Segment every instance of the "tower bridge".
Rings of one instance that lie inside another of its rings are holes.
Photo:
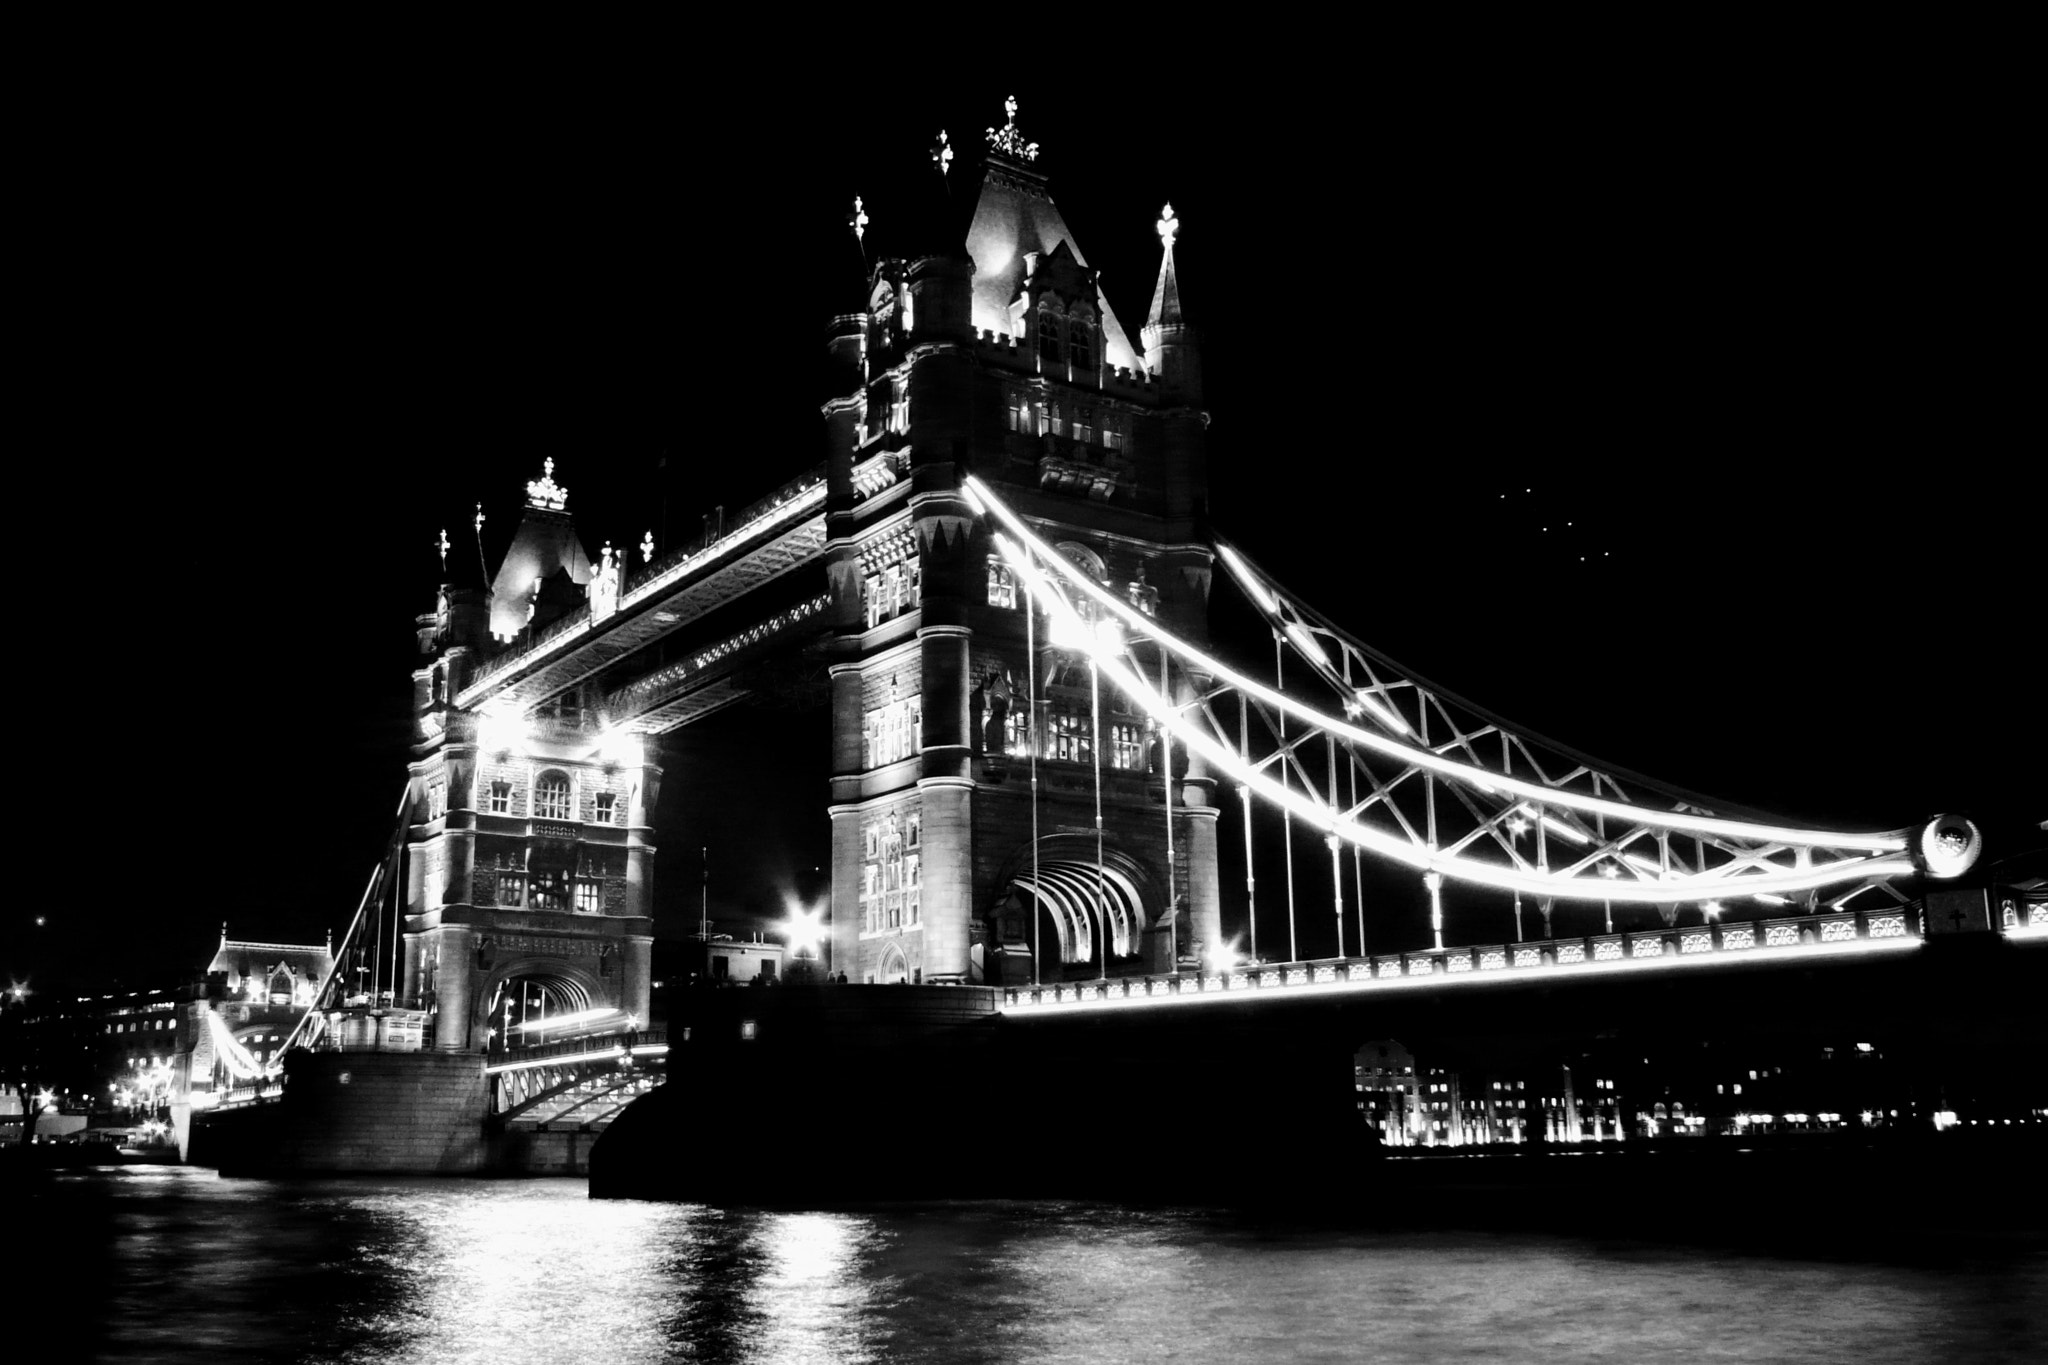
[[[1438,687],[1347,632],[1345,603],[1311,604],[1216,534],[1208,493],[1201,345],[1181,306],[1172,208],[1161,211],[1159,269],[1135,347],[1055,201],[1012,109],[972,189],[854,215],[868,269],[860,308],[830,321],[835,394],[822,404],[826,458],[682,546],[585,547],[572,520],[568,458],[533,479],[509,549],[495,567],[444,535],[442,586],[418,625],[414,750],[391,844],[342,953],[358,972],[355,997],[324,1000],[298,1044],[340,1048],[349,1009],[387,1022],[353,1025],[355,1042],[468,1059],[502,1124],[541,1112],[611,1114],[649,1080],[603,1071],[691,1056],[690,1027],[675,1020],[651,1051],[655,810],[662,781],[716,782],[716,773],[664,772],[661,737],[748,697],[760,663],[801,654],[830,677],[830,748],[820,800],[830,824],[830,1016],[888,1018],[888,1037],[926,1036],[878,986],[959,987],[931,1032],[1038,1021],[1197,1020],[1314,1003],[1343,1011],[1401,995],[1448,1000],[1641,976],[1724,981],[1791,962],[1892,961],[1946,930],[2019,937],[2047,928],[2038,901],[2007,920],[1977,891],[1927,914],[1927,892],[1970,870],[1982,839],[1957,816],[1883,832],[1816,829],[1721,803],[1577,752]],[[1255,813],[1329,849],[1328,911],[1247,882],[1227,930],[1218,843],[1227,808],[1250,848]],[[1373,933],[1365,861],[1413,874],[1433,904],[1431,942],[1392,952]],[[1275,672],[1253,677],[1210,651],[1207,622],[1218,569],[1271,631]],[[1514,904],[1515,939],[1444,912],[1447,880]],[[1303,962],[1297,925],[1312,912],[1334,928],[1336,956]],[[1559,932],[1557,906],[1609,906],[1601,934]],[[1662,929],[1616,932],[1614,902],[1657,905]],[[1045,1067],[1007,1055],[1025,1086],[1057,1084]],[[550,1018],[601,1038],[569,1046]]]

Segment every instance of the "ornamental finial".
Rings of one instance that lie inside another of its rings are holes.
[[[1162,240],[1164,248],[1170,251],[1174,243],[1180,224],[1170,203],[1166,203],[1162,210],[1162,214],[1156,226],[1157,231]]]
[[[940,129],[937,141],[931,149],[931,158],[941,171],[942,177],[948,173],[955,154],[950,144],[946,130]]]
[[[565,510],[567,489],[556,484],[552,476],[555,464],[551,456],[544,460],[544,473],[541,479],[527,482],[527,491],[530,507],[556,511]]]
[[[864,209],[863,199],[857,195],[853,202],[853,212],[849,215],[848,222],[856,236],[857,244],[861,244],[864,255],[864,230],[870,220]]]
[[[440,555],[442,571],[446,573],[448,552],[451,547],[451,543],[448,538],[445,526],[439,533],[436,545]]]
[[[988,143],[993,150],[1024,161],[1036,160],[1039,150],[1039,144],[1025,140],[1015,121],[1018,104],[1015,95],[1006,98],[1004,105],[1007,121],[1002,129],[991,127],[986,132]]]
[[[638,547],[643,556],[643,564],[651,563],[656,545],[650,528],[644,535]]]

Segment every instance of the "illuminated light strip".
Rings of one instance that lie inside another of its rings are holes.
[[[1757,841],[1881,852],[1905,852],[1909,842],[1905,831],[1859,834],[1765,826],[1746,822],[1660,811],[1552,788],[1462,764],[1358,728],[1281,694],[1190,645],[1092,581],[1085,573],[1048,549],[1021,519],[971,474],[966,481],[1021,542],[1102,605],[1212,676],[1298,718],[1386,755],[1457,781],[1495,786],[1546,805],[1566,807],[1655,827]],[[1903,860],[1883,875],[1911,871],[1910,863]],[[1236,559],[1225,545],[1216,547],[1229,559]]]
[[[1379,855],[1421,870],[1440,872],[1471,883],[1538,895],[1589,900],[1625,899],[1639,904],[1701,900],[1703,887],[1718,895],[1739,891],[1798,891],[1859,876],[1903,875],[1913,870],[1909,859],[1849,860],[1786,872],[1746,875],[1737,880],[1718,876],[1691,882],[1636,883],[1620,898],[1611,880],[1532,876],[1513,869],[1417,848],[1412,842],[1361,825],[1299,791],[1276,782],[1180,715],[1119,657],[1102,651],[1082,629],[1071,604],[1047,582],[1042,572],[1007,536],[993,536],[999,551],[1057,620],[1068,619],[1077,639],[1106,675],[1160,724],[1221,771],[1319,829],[1326,830]]]
[[[1284,633],[1304,655],[1321,661],[1325,668],[1331,667],[1328,655],[1303,626],[1297,623],[1289,623],[1284,628]]]
[[[1253,598],[1255,602],[1267,615],[1277,615],[1279,610],[1278,604],[1258,578],[1250,572],[1231,547],[1219,543],[1216,547],[1240,583]],[[971,484],[976,481],[970,476],[967,482]]]
[[[1512,970],[1456,974],[1436,972],[1413,976],[1368,977],[1307,984],[1294,995],[1350,995],[1436,988],[1447,989],[1527,983],[1538,975],[1599,976],[1638,972],[1670,972],[1712,967],[1717,964],[1775,962],[1822,957],[1855,957],[1898,953],[1922,947],[1924,939],[1908,937],[1879,940],[1860,940],[1782,948],[1763,954],[1713,952],[1649,958],[1627,958]],[[1027,1012],[1035,1016],[1253,1000],[1267,998],[1257,987],[1224,991],[1190,990],[1159,995],[1146,994],[1090,1000],[999,1003],[998,1012]]]
[[[1369,711],[1387,725],[1403,735],[1413,734],[1413,729],[1399,714],[1372,694],[1369,689],[1360,688],[1355,692],[1355,700],[1363,708]],[[1488,787],[1489,794],[1495,789]]]
[[[585,1024],[621,1015],[623,1011],[615,1007],[589,1009],[561,1015],[553,1018],[519,1024],[515,1028],[524,1031],[534,1031],[581,1026]]]
[[[626,1055],[624,1047],[615,1047],[601,1052],[572,1052],[522,1062],[508,1063],[486,1068],[486,1074],[494,1075],[546,1066],[568,1066],[583,1062],[607,1060]]]
[[[1566,825],[1550,816],[1539,814],[1537,818],[1548,831],[1574,844],[1582,846],[1592,841],[1589,836]]]

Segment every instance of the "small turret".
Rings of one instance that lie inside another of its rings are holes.
[[[1197,402],[1201,392],[1201,367],[1196,332],[1183,315],[1174,257],[1174,245],[1179,223],[1170,204],[1164,206],[1157,228],[1163,247],[1162,262],[1146,324],[1141,330],[1147,367],[1165,388]]]

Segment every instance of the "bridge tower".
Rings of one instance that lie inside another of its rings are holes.
[[[824,552],[832,590],[832,965],[854,982],[1010,982],[1162,972],[1218,941],[1215,782],[1177,749],[1170,792],[1157,736],[1105,685],[1093,688],[1087,658],[1050,640],[961,485],[970,472],[992,484],[1076,563],[1190,640],[1204,640],[1212,558],[1200,535],[1206,521],[1205,429],[1197,338],[1181,312],[1170,207],[1159,221],[1163,258],[1138,350],[1103,294],[1016,123],[1014,100],[1005,126],[991,132],[979,189],[945,185],[951,158],[935,156],[927,205],[877,205],[863,308],[835,318],[828,345],[843,387],[823,407],[829,435]],[[1183,693],[1202,682],[1172,665],[1171,684]]]
[[[616,1008],[645,1021],[650,1011],[652,816],[660,775],[640,736],[610,731],[588,685],[561,687],[536,707],[455,705],[494,643],[510,648],[618,588],[620,565],[591,561],[575,530],[550,459],[541,477],[529,483],[521,523],[489,586],[452,570],[432,612],[417,618],[417,635],[424,662],[414,672],[416,733],[406,804],[403,967],[395,1005],[429,1011],[437,1051],[472,1052],[513,1041],[551,1014]],[[457,567],[476,557],[456,553]]]

